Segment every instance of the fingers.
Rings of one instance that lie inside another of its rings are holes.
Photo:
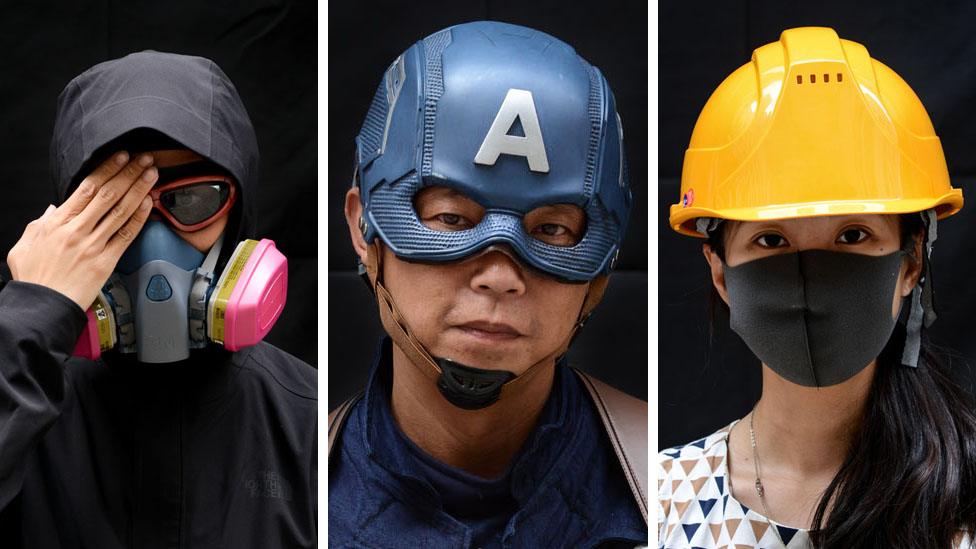
[[[129,160],[128,152],[122,151],[113,155],[96,168],[91,174],[82,181],[78,187],[58,209],[61,216],[66,220],[73,218],[82,212],[104,183],[120,172]]]
[[[143,171],[136,182],[127,190],[121,199],[113,205],[97,224],[92,232],[93,236],[101,242],[105,242],[121,229],[142,204],[143,200],[157,179],[158,173],[155,168],[151,167]]]
[[[99,188],[87,205],[71,222],[77,225],[80,231],[85,234],[90,233],[106,214],[117,217],[115,228],[121,227],[128,217],[125,213],[126,206],[124,202],[130,189],[135,188],[140,197],[130,204],[131,208],[130,213],[152,187],[156,180],[158,173],[155,168],[151,168],[154,159],[148,154],[142,154],[126,165]]]
[[[149,197],[144,197],[133,214],[118,230],[108,241],[105,248],[105,256],[107,261],[110,261],[113,268],[127,247],[131,244],[139,233],[149,216],[151,210],[152,202]]]

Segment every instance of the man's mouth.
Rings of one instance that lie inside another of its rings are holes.
[[[515,339],[523,336],[523,334],[513,327],[504,323],[496,323],[485,321],[473,321],[453,326],[467,334],[482,339],[492,341],[505,341]]]

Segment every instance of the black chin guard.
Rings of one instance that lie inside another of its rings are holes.
[[[502,386],[508,381],[516,377],[512,372],[480,369],[466,366],[444,358],[434,358],[442,372],[438,380],[437,385],[443,396],[451,403],[460,408],[470,410],[484,409],[499,399]]]

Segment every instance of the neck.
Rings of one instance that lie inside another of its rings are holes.
[[[453,406],[441,395],[434,382],[428,377],[394,343],[393,348],[393,387],[391,400],[394,418],[406,436],[431,456],[444,463],[484,478],[495,478],[503,473],[534,427],[550,393],[554,374],[554,365],[539,365],[539,371],[524,383],[519,390],[505,395],[498,401],[486,408],[478,410],[466,410]]]
[[[830,387],[814,388],[801,386],[787,381],[776,374],[767,366],[763,365],[763,392],[754,412],[754,426],[761,459],[764,469],[790,471],[793,475],[834,477],[848,455],[852,439],[859,430],[863,417],[864,409],[877,363],[873,362],[848,381]]]

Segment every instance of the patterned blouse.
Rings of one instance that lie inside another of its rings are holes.
[[[728,488],[727,435],[734,422],[721,430],[683,446],[665,450],[658,454],[659,503],[659,545],[665,549],[696,547],[705,548],[758,548],[783,549],[782,541],[787,549],[805,549],[813,547],[806,531],[778,524],[743,505],[733,497]],[[772,528],[779,530],[778,538]]]
[[[710,435],[683,446],[662,451],[658,455],[659,503],[658,511],[659,547],[667,549],[688,548],[723,548],[741,549],[758,547],[767,549],[788,549],[806,549],[814,547],[806,530],[793,528],[779,524],[752,510],[736,500],[729,491],[727,459],[728,455],[727,436],[734,423]],[[968,536],[960,536],[956,548],[976,548]],[[779,530],[778,538],[773,528]]]

